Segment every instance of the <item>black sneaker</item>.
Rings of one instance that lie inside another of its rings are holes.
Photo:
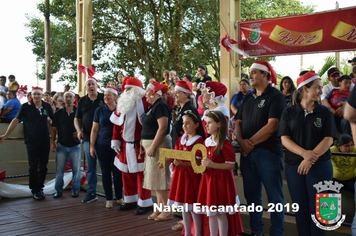
[[[146,213],[151,211],[153,209],[152,206],[146,207],[141,207],[139,206],[134,213],[136,215],[142,215]]]
[[[72,197],[75,198],[79,196],[79,191],[77,191],[73,190],[72,193]]]
[[[137,202],[132,202],[134,203],[126,203],[123,205],[119,206],[119,210],[122,211],[130,210],[132,209],[136,209],[137,207]]]
[[[45,200],[45,195],[43,191],[44,190],[40,190],[40,194],[43,200],[44,198]]]
[[[82,201],[82,203],[89,203],[93,201],[96,201],[98,199],[96,194],[92,193],[88,193],[84,198]]]
[[[33,199],[36,200],[41,200],[44,198],[42,197],[40,192],[36,192],[34,193],[33,194]]]

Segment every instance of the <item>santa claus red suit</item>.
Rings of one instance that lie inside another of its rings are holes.
[[[130,77],[126,77],[123,82],[122,87],[123,92],[117,102],[117,108],[110,118],[111,122],[114,123],[113,135],[112,137],[111,146],[117,153],[114,163],[117,168],[122,171],[122,176],[124,191],[124,199],[125,205],[120,206],[120,210],[126,210],[133,209],[139,206],[135,212],[137,215],[146,213],[150,210],[153,204],[151,197],[151,191],[146,189],[142,188],[143,179],[144,161],[145,155],[144,150],[140,145],[142,125],[140,119],[141,115],[145,113],[149,105],[143,97],[146,91],[142,87],[142,83],[136,78]]]

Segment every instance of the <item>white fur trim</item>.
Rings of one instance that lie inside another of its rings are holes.
[[[312,77],[306,80],[305,80],[298,85],[297,88],[298,89],[307,84],[317,79],[320,79],[320,76],[318,75],[316,75]]]
[[[147,199],[143,200],[139,198],[138,201],[137,205],[141,207],[148,207],[153,206],[153,203],[152,198]]]
[[[71,95],[75,98],[76,97],[75,93],[71,91],[68,91],[64,93],[63,97],[67,96],[66,95],[66,94],[70,94]]]
[[[125,89],[128,88],[132,87],[130,88],[136,88],[142,90],[145,94],[145,90],[141,87],[133,85],[126,84],[125,87]]]
[[[144,163],[137,163],[137,158],[136,151],[134,147],[134,144],[128,143],[126,143],[126,157],[128,169],[129,173],[133,173],[142,172],[144,169]]]
[[[251,67],[249,68],[252,69],[258,69],[263,71],[270,72],[267,66],[262,65],[257,63],[253,63]]]
[[[160,95],[161,97],[162,95],[162,91],[160,90],[158,91],[155,92],[155,93]]]
[[[106,91],[108,91],[114,93],[116,95],[118,95],[118,91],[117,91],[114,89],[110,88],[106,88],[105,92]]]
[[[150,83],[150,85],[149,83],[147,87],[153,91],[154,89],[154,85]]]
[[[198,135],[197,135],[188,140],[187,139],[187,134],[184,133],[181,138],[180,144],[181,143],[183,145],[191,146],[193,144],[202,136]]]
[[[200,89],[204,89],[206,87],[206,83],[200,82],[199,84],[198,82],[197,88]]]
[[[177,202],[173,200],[169,199],[168,198],[167,205],[172,206],[172,205],[179,206],[185,206],[186,204],[187,203]],[[188,204],[188,210],[191,211],[193,210],[193,204]]]
[[[119,170],[123,172],[128,173],[128,169],[127,165],[121,162],[120,161],[118,157],[115,157],[114,164]]]
[[[118,125],[119,125],[119,121],[120,119],[119,118],[115,113],[114,111],[110,117],[110,120],[113,124]]]
[[[226,162],[224,163],[235,164],[235,162],[224,161]]]
[[[179,86],[175,86],[175,89],[182,91],[182,92],[191,94],[190,90],[184,88]]]
[[[32,93],[39,92],[37,93],[43,94],[43,91],[42,91],[38,89],[34,89],[33,91],[32,89]]]
[[[133,203],[138,201],[138,194],[134,194],[136,195],[126,196],[124,194],[124,202],[127,203]]]
[[[211,139],[211,136],[209,137],[205,140],[205,146],[208,147],[214,147],[218,144],[216,142]]]
[[[136,101],[136,105],[137,115],[140,123],[142,126],[142,119],[141,121],[142,114],[144,114],[145,113],[144,108],[143,102],[142,101],[142,97],[141,97]]]
[[[87,78],[85,82],[85,84],[89,81],[95,81],[93,82],[98,83],[98,81],[96,79],[92,78]]]

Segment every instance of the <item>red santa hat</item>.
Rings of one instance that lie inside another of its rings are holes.
[[[152,95],[154,95],[156,93],[162,96],[162,94],[164,94],[168,92],[168,86],[164,84],[161,84],[156,81],[152,81],[154,82],[151,82],[148,86],[149,89],[153,90]]]
[[[65,94],[69,94],[72,95],[75,99],[76,97],[76,96],[74,92],[72,91],[66,91],[63,96],[64,97],[67,95]]]
[[[81,64],[78,65],[78,70],[86,75],[85,85],[89,80],[94,81],[97,85],[99,89],[101,87],[98,84],[98,80],[92,76],[95,74],[95,70],[97,70],[93,67],[86,67]]]
[[[188,81],[182,80],[178,80],[176,84],[175,89],[179,90],[185,93],[189,93],[191,95],[193,94],[192,87],[192,83]]]
[[[297,89],[298,89],[307,84],[317,79],[320,79],[320,76],[316,73],[314,72],[316,71],[309,71],[301,77],[297,79]]]
[[[32,94],[36,92],[43,94],[43,88],[37,87],[32,87]]]
[[[276,73],[270,64],[266,61],[255,61],[250,68],[251,69],[256,69],[260,70],[265,71],[271,74],[271,76],[270,81],[271,81],[273,85],[277,85],[277,75]]]
[[[120,90],[117,88],[109,86],[108,85],[105,91],[108,91],[114,93],[116,95],[118,95]]]
[[[207,93],[211,95],[211,99],[213,99],[218,102],[223,103],[227,101],[227,98],[223,96],[225,96],[226,95],[227,89],[225,85],[219,82],[213,81],[208,81],[204,84],[205,83],[199,83],[198,88],[205,88],[207,89]]]
[[[125,90],[125,88],[132,87],[136,87],[142,89],[142,84],[140,80],[136,78],[132,77],[126,77],[123,82],[122,87],[122,92],[126,91]]]

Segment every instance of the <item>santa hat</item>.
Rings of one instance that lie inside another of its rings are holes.
[[[27,85],[21,85],[17,92],[17,97],[20,99],[26,96],[27,94],[28,88],[27,90]]]
[[[164,94],[168,92],[168,86],[164,84],[161,84],[156,81],[152,81],[154,82],[151,82],[148,86],[149,89],[153,90],[152,95],[154,95],[156,93],[162,96],[162,94]]]
[[[226,95],[227,89],[225,85],[219,82],[213,81],[208,81],[205,83],[200,83],[198,84],[198,88],[205,88],[207,89],[207,93],[211,95],[211,99],[213,99],[220,103],[223,103],[227,101],[227,98],[223,96],[225,96]]]
[[[108,91],[114,93],[116,95],[120,94],[119,93],[119,89],[114,87],[108,86],[107,87],[105,91]]]
[[[78,70],[86,75],[85,85],[89,80],[94,81],[97,85],[99,89],[101,87],[98,84],[98,80],[93,77],[93,76],[95,73],[95,68],[93,67],[86,67],[81,64],[78,65]]]
[[[276,73],[270,64],[266,61],[255,61],[250,68],[251,69],[257,69],[263,71],[265,71],[271,74],[271,76],[270,81],[271,81],[273,85],[277,85],[277,75]]]
[[[320,79],[320,76],[316,73],[314,72],[316,71],[309,71],[301,77],[297,79],[297,89],[298,89],[307,84],[317,79]]]
[[[72,91],[66,91],[63,96],[64,97],[67,95],[65,94],[69,94],[72,95],[75,99],[76,97],[76,96],[74,92]]]
[[[126,77],[123,82],[122,86],[122,90],[124,93],[125,89],[125,88],[132,87],[136,87],[142,89],[142,84],[140,80],[136,78],[132,77]]]
[[[192,87],[192,83],[188,81],[182,80],[178,80],[176,84],[175,89],[179,90],[185,93],[189,93],[191,95],[193,94]]]
[[[32,94],[36,92],[43,94],[43,88],[37,87],[32,87]]]

